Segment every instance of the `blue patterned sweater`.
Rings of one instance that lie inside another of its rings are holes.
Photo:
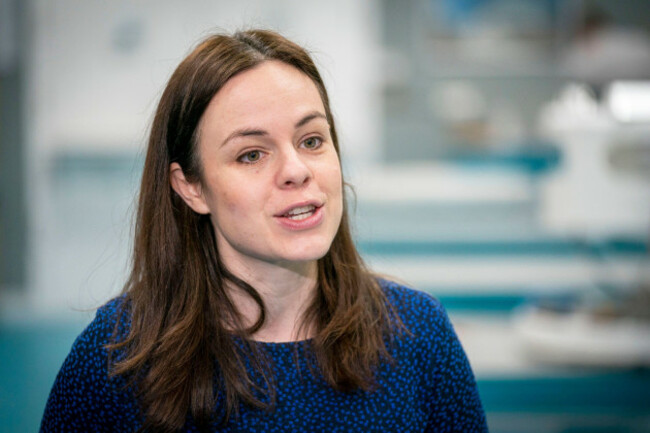
[[[239,432],[487,432],[486,421],[471,368],[446,314],[439,302],[425,293],[409,289],[390,282],[380,281],[386,295],[410,333],[397,334],[390,350],[394,364],[382,364],[377,374],[378,388],[372,391],[341,392],[333,390],[320,378],[310,373],[308,342],[272,343],[258,343],[271,360],[271,369],[277,385],[276,405],[273,411],[267,412],[242,405],[239,416],[230,420],[226,426],[215,426],[214,431]],[[99,309],[94,320],[76,340],[55,381],[46,406],[41,426],[41,432],[132,432],[142,425],[142,418],[133,391],[126,387],[123,378],[109,378],[107,374],[107,352],[103,345],[108,343],[114,327],[116,314],[124,298],[117,298]],[[183,431],[190,432],[198,431],[189,415]]]

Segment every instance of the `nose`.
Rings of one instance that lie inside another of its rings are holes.
[[[292,146],[291,147],[281,152],[279,160],[279,167],[277,173],[277,183],[282,188],[300,187],[308,183],[312,177],[312,172],[303,155],[300,154],[299,150]]]

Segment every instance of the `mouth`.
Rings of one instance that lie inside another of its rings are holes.
[[[315,213],[318,207],[314,205],[304,205],[306,206],[301,206],[290,209],[289,211],[279,216],[289,219],[293,221],[300,221],[310,217]]]
[[[325,217],[324,210],[325,203],[320,201],[304,201],[299,203],[295,203],[286,208],[275,215],[277,222],[285,229],[292,231],[301,231],[315,228],[321,225]]]

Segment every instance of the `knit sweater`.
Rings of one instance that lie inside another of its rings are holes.
[[[276,389],[275,406],[270,410],[261,410],[242,404],[237,416],[232,416],[226,425],[214,425],[212,431],[239,432],[488,432],[475,380],[468,361],[445,311],[439,302],[429,295],[387,281],[379,280],[387,299],[409,332],[397,332],[388,347],[392,362],[382,362],[376,373],[377,386],[373,390],[344,392],[334,390],[310,366],[310,342],[256,343],[268,360]],[[41,432],[133,432],[143,424],[142,413],[132,387],[127,386],[124,377],[108,377],[108,351],[103,347],[109,342],[114,328],[118,309],[126,301],[120,296],[99,309],[94,320],[75,341],[53,385],[41,424]],[[198,432],[190,415],[182,431]],[[128,325],[121,330],[127,332]]]

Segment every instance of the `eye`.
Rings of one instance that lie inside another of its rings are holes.
[[[258,150],[253,150],[248,152],[247,152],[242,155],[238,157],[238,161],[244,163],[254,163],[260,160],[262,156],[262,153]]]
[[[318,137],[310,137],[308,138],[302,142],[302,146],[305,148],[310,149],[316,149],[320,147],[322,143],[322,140]]]

